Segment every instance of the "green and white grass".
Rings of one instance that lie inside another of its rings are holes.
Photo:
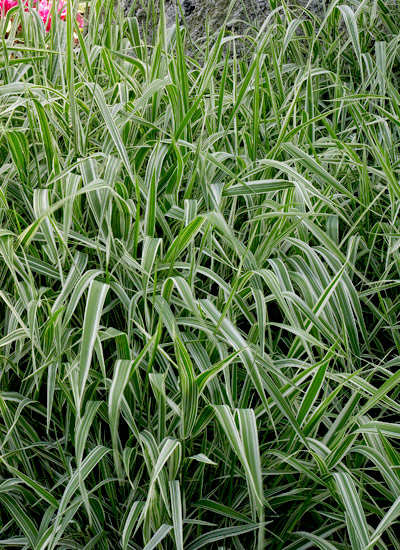
[[[382,0],[330,4],[324,20],[275,0],[268,20],[260,27],[248,25],[240,36],[224,28],[195,45],[183,27],[167,29],[162,15],[148,45],[134,17],[124,19],[111,1],[92,0],[85,32],[76,40],[72,8],[66,24],[57,20],[47,35],[39,18],[16,7],[1,24],[0,85],[0,547],[38,550],[197,549],[355,550],[398,549],[400,502],[400,344],[399,135],[400,9]]]

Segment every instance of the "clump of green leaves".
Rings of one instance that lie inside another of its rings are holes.
[[[55,19],[49,33],[34,12],[14,9],[11,18],[1,19],[0,91],[0,548],[47,549],[253,549],[302,550],[307,548],[368,550],[400,548],[396,532],[400,510],[399,445],[400,315],[399,176],[399,9],[380,0],[327,3],[324,20],[284,2],[271,2],[271,14],[261,27],[249,25],[240,37],[224,28],[194,44],[184,26],[166,27],[163,8],[150,42],[134,17],[124,18],[112,1],[91,0],[84,34],[76,28],[77,3],[70,0],[66,24]]]

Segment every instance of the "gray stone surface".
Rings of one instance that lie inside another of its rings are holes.
[[[201,39],[205,34],[205,22],[209,21],[211,29],[216,31],[226,19],[230,0],[165,0],[167,25],[172,25],[175,21],[175,11],[182,12],[190,31],[191,36],[194,40]],[[238,30],[248,23],[261,25],[271,10],[270,0],[237,0],[228,19],[234,29]],[[322,17],[327,3],[323,0],[292,0],[289,4],[293,9],[297,9],[300,16],[302,12],[302,7]],[[150,0],[123,0],[125,14],[135,15],[140,21],[144,21],[146,16],[146,6]],[[157,18],[159,0],[153,0],[156,7],[155,14]],[[179,2],[181,10],[177,7]]]

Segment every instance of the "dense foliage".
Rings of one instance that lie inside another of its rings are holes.
[[[215,36],[205,27],[205,41],[193,44],[184,25],[167,29],[163,14],[152,31],[152,9],[143,28],[110,1],[92,0],[82,33],[70,0],[65,22],[55,14],[49,33],[34,9],[12,8],[0,21],[0,491],[0,549],[244,549],[304,550],[308,548],[364,550],[398,548],[400,501],[399,410],[400,350],[399,129],[400,9],[383,0],[355,0],[346,5],[334,0],[322,21],[305,10],[271,0],[272,13],[260,28],[249,23],[241,35],[223,26]]]

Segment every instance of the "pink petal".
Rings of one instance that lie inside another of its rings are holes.
[[[18,1],[16,0],[0,0],[0,14],[3,16],[5,16],[8,11],[12,8],[18,5]]]

